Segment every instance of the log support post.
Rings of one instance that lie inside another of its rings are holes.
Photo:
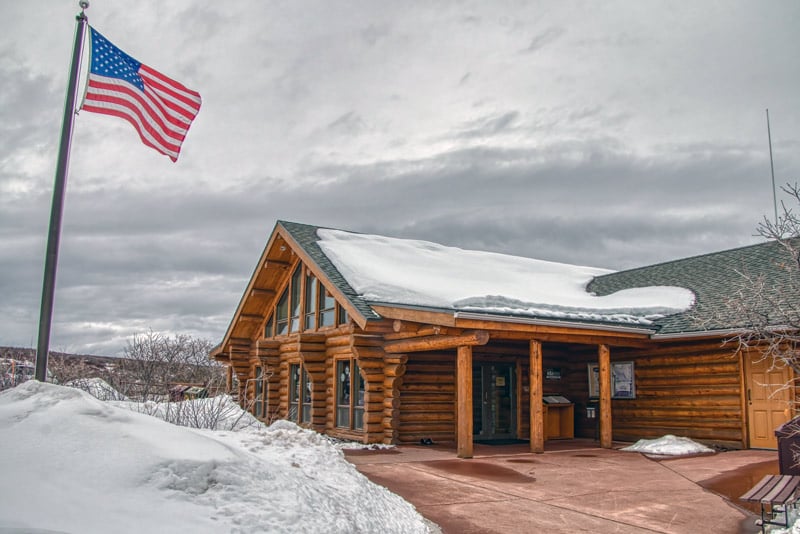
[[[229,364],[226,367],[226,387],[225,392],[230,395],[232,391],[233,377],[233,366]]]
[[[600,345],[598,350],[599,368],[600,403],[599,407],[600,415],[600,444],[602,448],[612,448],[612,433],[611,374],[610,351],[608,345]]]
[[[457,457],[462,458],[473,458],[473,433],[472,372],[472,346],[459,346],[457,350],[456,380],[457,384]]]
[[[545,437],[544,428],[543,391],[543,369],[542,346],[540,341],[536,340],[530,340],[530,347],[529,376],[530,388],[530,450],[534,453],[543,453]]]

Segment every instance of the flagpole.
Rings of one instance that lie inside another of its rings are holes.
[[[35,380],[46,382],[50,334],[54,298],[57,264],[65,190],[77,96],[79,72],[86,26],[88,21],[84,11],[89,7],[89,1],[81,0],[79,4],[81,11],[76,17],[76,27],[74,47],[66,97],[51,209],[40,314],[35,375]]]
[[[775,181],[773,158],[770,127],[769,114],[768,107],[766,113],[768,136],[771,172],[772,182],[773,200],[774,208],[775,224],[777,228],[778,222],[778,216],[777,203]]]

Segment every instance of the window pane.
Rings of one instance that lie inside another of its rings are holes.
[[[304,326],[305,330],[312,330],[316,328],[316,314],[318,305],[317,290],[318,285],[316,277],[309,273],[306,277],[305,292],[305,324]]]
[[[256,367],[255,382],[254,414],[257,417],[263,417],[263,367]]]
[[[271,314],[265,324],[264,335],[265,338],[271,338],[274,336],[273,323],[273,317]]]
[[[303,402],[302,411],[302,422],[311,422],[312,400],[312,384],[306,371],[303,367],[302,374]]]
[[[335,300],[331,294],[323,288],[320,288],[319,297],[320,321],[320,327],[329,326],[333,326],[335,323]]]
[[[363,429],[364,399],[365,399],[365,382],[359,371],[358,363],[354,361],[353,369],[355,405],[353,411],[353,427],[360,430]]]
[[[349,416],[350,410],[351,379],[350,374],[350,360],[341,360],[337,362],[337,414],[336,426],[349,428],[350,424],[350,420]]]
[[[280,297],[276,307],[276,335],[283,335],[288,333],[288,287]]]
[[[289,387],[289,410],[288,419],[292,421],[298,422],[299,392],[301,377],[300,364],[290,364]]]
[[[290,309],[291,313],[290,330],[292,332],[299,331],[300,327],[301,282],[302,272],[301,266],[298,266],[293,273],[291,281],[291,294]]]
[[[348,321],[348,316],[347,312],[345,308],[339,305],[338,310],[338,324],[346,324]]]

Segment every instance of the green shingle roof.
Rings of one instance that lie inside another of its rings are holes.
[[[791,254],[778,242],[771,241],[755,245],[692,257],[614,273],[595,278],[588,286],[588,290],[600,295],[605,295],[624,289],[661,285],[679,286],[692,290],[696,297],[695,305],[689,311],[668,316],[657,321],[658,334],[694,333],[708,330],[733,329],[750,326],[747,319],[736,312],[728,303],[742,290],[744,295],[752,294],[752,284],[746,280],[762,277],[766,282],[765,290],[769,297],[787,302],[796,302],[800,295],[791,294],[797,292],[797,266],[791,267],[793,260]],[[758,311],[769,318],[769,324],[776,325],[781,323],[781,318],[767,301],[751,299],[750,303],[759,307]]]

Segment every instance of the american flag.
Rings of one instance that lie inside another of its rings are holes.
[[[144,144],[170,157],[173,162],[177,160],[183,141],[193,120],[199,111],[201,103],[200,94],[169,78],[134,59],[115,46],[96,30],[90,27],[92,44],[90,67],[86,92],[81,109],[123,118],[133,125]]]

